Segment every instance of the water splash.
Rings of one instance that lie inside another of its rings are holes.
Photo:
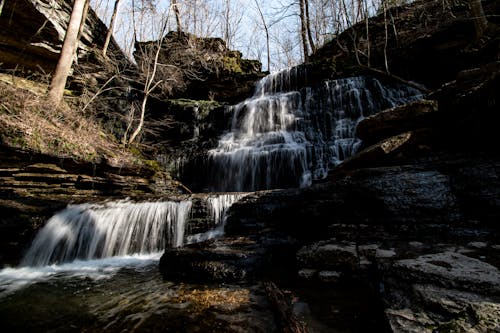
[[[191,201],[171,202],[155,202],[135,203],[124,201],[101,204],[92,204],[70,205],[64,210],[54,215],[40,231],[22,261],[20,266],[43,266],[51,264],[68,262],[77,259],[86,260],[136,254],[147,254],[162,251],[168,245],[176,247],[183,245],[185,225],[191,206]]]
[[[360,145],[360,140],[355,137],[355,126],[364,118],[381,110],[421,98],[421,92],[411,87],[399,84],[384,84],[372,77],[355,77],[326,81],[315,87],[298,88],[300,81],[306,79],[307,75],[296,70],[279,72],[268,76],[258,83],[254,95],[249,99],[231,108],[233,115],[230,131],[220,138],[218,146],[208,152],[209,177],[213,182],[210,189],[214,191],[250,191],[275,188],[309,186],[314,179],[324,178],[330,169],[355,153]]]

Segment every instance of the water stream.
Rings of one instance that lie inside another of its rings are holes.
[[[207,197],[208,214],[214,228],[201,235],[186,235],[186,225],[189,218],[192,204],[191,200],[178,201],[142,202],[121,201],[91,204],[70,205],[65,209],[55,214],[38,233],[21,262],[20,267],[14,268],[9,267],[0,270],[0,297],[31,284],[54,278],[84,277],[92,279],[109,278],[124,267],[142,267],[157,264],[164,248],[181,246],[186,242],[192,242],[216,237],[222,234],[225,213],[232,204],[241,198],[244,194],[220,194]]]
[[[356,125],[364,118],[379,111],[421,98],[421,92],[407,85],[382,83],[375,78],[365,76],[326,81],[314,87],[297,88],[297,82],[303,74],[292,70],[287,70],[267,76],[259,82],[252,97],[230,108],[233,115],[230,129],[220,138],[218,146],[208,152],[209,160],[209,188],[213,191],[251,191],[276,188],[303,187],[311,185],[312,181],[324,178],[333,167],[354,154],[360,145],[360,140],[355,137]]]
[[[72,205],[54,215],[38,233],[18,268],[0,269],[0,324],[3,329],[14,331],[27,328],[32,332],[103,331],[116,332],[140,330],[149,331],[201,331],[204,322],[210,322],[207,327],[231,328],[237,331],[268,331],[273,319],[266,306],[253,307],[262,302],[262,286],[235,286],[217,287],[176,285],[163,281],[156,270],[163,249],[202,241],[222,235],[228,209],[245,195],[240,193],[209,195],[205,199],[212,225],[210,230],[192,235],[185,234],[192,207],[192,201],[135,202],[127,201]],[[284,71],[264,78],[257,86],[254,96],[230,109],[233,115],[231,127],[220,139],[218,146],[208,152],[209,189],[216,191],[242,192],[276,188],[309,186],[313,180],[324,178],[329,170],[356,151],[360,142],[355,136],[355,126],[363,118],[378,111],[419,98],[419,92],[407,86],[383,83],[372,77],[357,77],[328,81],[314,87],[298,88],[298,73]],[[201,311],[208,301],[213,316]],[[23,324],[23,313],[32,323]],[[226,304],[231,299],[235,304]]]

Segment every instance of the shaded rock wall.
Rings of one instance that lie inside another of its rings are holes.
[[[3,69],[39,72],[49,73],[54,70],[58,60],[67,25],[72,9],[72,1],[62,0],[53,1],[45,0],[17,0],[15,1],[6,1],[0,19],[0,57]],[[78,55],[80,59],[89,57],[93,49],[102,47],[108,29],[91,8],[89,13],[80,39]],[[118,53],[120,57],[125,57],[113,39],[110,45],[110,53]]]
[[[441,84],[454,79],[457,72],[492,61],[492,56],[498,60],[500,49],[498,29],[500,8],[498,1],[487,0],[482,2],[485,13],[491,23],[489,29],[479,41],[476,40],[473,22],[470,16],[469,2],[464,0],[456,1],[423,1],[393,8],[387,13],[388,21],[387,59],[390,73],[427,86],[432,89],[438,88]],[[323,68],[334,66],[336,75],[345,75],[352,71],[360,71],[354,50],[359,49],[358,56],[362,65],[368,65],[368,47],[365,23],[362,22],[342,33],[311,56],[311,63],[319,65]],[[381,14],[369,21],[370,66],[385,71],[384,47],[386,42],[385,33],[384,15]],[[315,73],[321,77],[328,75],[328,71],[319,70]]]
[[[36,231],[57,211],[63,208],[70,202],[74,203],[100,201],[111,198],[121,199],[127,197],[147,198],[167,193],[177,193],[175,185],[166,174],[154,174],[154,170],[112,167],[104,163],[99,164],[83,163],[74,160],[16,150],[5,146],[0,146],[0,231],[1,236],[0,263],[15,263],[21,257],[26,246],[28,246]]]
[[[255,81],[264,76],[261,63],[256,60],[243,59],[241,52],[229,50],[223,40],[219,38],[201,38],[187,33],[169,32],[161,41],[161,50],[158,59],[158,63],[170,65],[158,69],[158,80],[165,80],[159,85],[160,89],[155,94],[162,99],[169,97],[184,98],[199,100],[214,100],[220,102],[226,102],[235,103],[242,100],[251,94]],[[152,67],[155,53],[158,46],[158,40],[148,42],[136,42],[134,56],[139,66],[144,73],[148,67]]]

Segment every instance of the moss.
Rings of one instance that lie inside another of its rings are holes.
[[[242,75],[243,71],[241,67],[241,58],[239,58],[232,56],[224,56],[222,62],[223,60],[223,65],[225,70],[233,73],[238,73]]]
[[[181,99],[169,100],[171,107],[182,109],[184,111],[188,110],[192,110],[194,107],[198,107],[198,113],[200,118],[202,119],[208,116],[209,112],[213,110],[219,108],[224,105],[216,101],[206,100],[199,100]]]
[[[158,161],[154,160],[145,160],[143,161],[146,166],[156,172],[160,172],[163,169],[161,165]]]

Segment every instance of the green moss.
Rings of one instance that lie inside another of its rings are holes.
[[[162,167],[160,163],[158,161],[154,160],[144,160],[144,164],[151,169],[156,172],[158,172],[162,171]]]
[[[224,57],[223,58],[223,65],[225,70],[234,73],[238,73],[242,74],[243,72],[242,68],[241,67],[241,58],[239,58],[231,56],[226,56]]]
[[[224,105],[216,101],[206,100],[201,100],[179,99],[174,100],[170,100],[170,105],[174,108],[185,110],[191,110],[196,107],[198,107],[198,112],[201,119],[205,118],[212,110],[219,108]]]

